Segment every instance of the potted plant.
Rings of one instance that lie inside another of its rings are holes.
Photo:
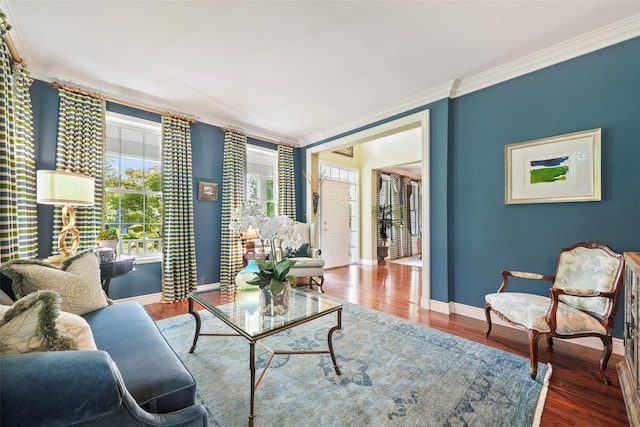
[[[99,232],[96,239],[97,241],[98,247],[107,248],[113,249],[117,253],[117,247],[119,238],[117,232],[111,229],[106,229]]]
[[[297,250],[301,245],[301,239],[294,222],[285,216],[279,216],[265,217],[260,208],[254,204],[241,208],[232,213],[229,229],[237,233],[241,233],[251,227],[260,231],[261,236],[269,240],[271,249],[269,259],[257,259],[258,270],[252,279],[245,282],[249,285],[257,285],[260,289],[260,312],[265,315],[271,316],[284,314],[288,311],[290,299],[290,286],[296,283],[296,279],[288,273],[290,269],[296,262],[286,258],[280,261],[276,260],[276,242],[284,248]]]
[[[377,216],[377,221],[380,239],[382,240],[382,245],[377,247],[377,256],[379,264],[385,264],[385,259],[388,255],[388,251],[389,249],[387,245],[388,237],[388,233],[393,224],[393,213],[392,206],[388,204],[377,205],[375,209]]]

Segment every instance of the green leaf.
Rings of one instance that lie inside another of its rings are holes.
[[[283,291],[284,287],[284,283],[281,281],[275,279],[271,279],[270,283],[271,291],[274,296],[279,294]]]
[[[274,278],[280,281],[285,281],[290,269],[296,262],[289,259],[286,259],[275,265]]]

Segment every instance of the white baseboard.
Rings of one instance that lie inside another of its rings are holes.
[[[131,301],[137,301],[144,305],[158,303],[162,303],[162,293],[153,293],[155,294],[150,294],[127,298],[113,300],[115,304]],[[210,283],[212,284],[198,285],[197,288],[198,291],[214,290],[220,288],[220,283]]]
[[[460,315],[478,320],[486,321],[484,309],[452,302],[448,303],[432,300],[431,299],[429,309],[441,313],[449,315],[454,314]],[[564,341],[568,343],[595,349],[601,351],[603,347],[600,339],[593,337],[582,337]],[[617,338],[613,338],[613,354],[624,356],[624,340]],[[517,329],[516,327],[504,321],[497,316],[492,316],[492,324],[510,327],[510,328]]]

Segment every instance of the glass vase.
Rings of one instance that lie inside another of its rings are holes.
[[[276,316],[285,314],[288,312],[290,305],[290,296],[291,286],[289,282],[284,282],[284,289],[277,295],[273,295],[271,291],[270,285],[260,289],[260,313],[266,316]]]

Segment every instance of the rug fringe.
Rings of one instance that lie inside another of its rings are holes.
[[[547,365],[548,369],[545,376],[535,412],[532,427],[540,427],[541,418],[544,407],[550,379],[553,370],[552,366],[549,362]]]

